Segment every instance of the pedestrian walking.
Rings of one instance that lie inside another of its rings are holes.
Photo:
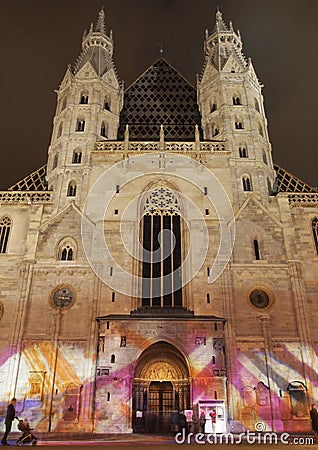
[[[9,405],[8,404],[5,420],[5,432],[2,438],[1,443],[3,445],[9,445],[7,441],[7,438],[10,432],[12,427],[12,423],[16,417],[15,411],[16,399],[17,398],[12,398],[12,399]]]
[[[312,428],[315,434],[315,440],[317,444],[318,442],[318,412],[316,406],[316,404],[312,404],[311,406],[310,415],[312,424]]]

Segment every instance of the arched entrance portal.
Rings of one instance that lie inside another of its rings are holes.
[[[133,428],[135,432],[170,432],[171,428],[173,412],[188,409],[190,405],[189,384],[189,373],[185,359],[175,347],[165,342],[159,342],[146,349],[138,360],[135,371],[133,390]]]

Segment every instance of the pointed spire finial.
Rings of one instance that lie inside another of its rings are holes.
[[[125,128],[124,135],[124,150],[127,151],[128,151],[129,147],[129,126],[127,123]]]
[[[213,33],[218,32],[225,32],[230,31],[230,30],[225,23],[223,19],[223,15],[217,6],[216,16],[215,25]]]
[[[198,125],[196,123],[195,128],[195,145],[196,151],[199,151],[201,147],[200,142],[200,134]]]
[[[105,13],[103,7],[102,8],[99,12],[98,17],[98,18],[96,26],[96,32],[100,32],[104,34],[106,34],[105,21]]]
[[[159,48],[159,52],[161,55],[165,52],[164,51],[163,41],[162,41],[158,44]]]
[[[216,20],[218,21],[222,21],[222,14],[219,9],[217,5]]]
[[[195,140],[196,142],[200,141],[200,137],[198,125],[196,123],[195,128]]]
[[[160,125],[160,129],[159,138],[160,136],[159,143],[159,148],[162,150],[164,150],[164,129],[163,124]]]
[[[125,141],[129,141],[129,126],[130,125],[126,124],[124,135],[125,139]]]

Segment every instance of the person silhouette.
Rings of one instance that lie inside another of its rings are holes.
[[[5,420],[5,432],[2,438],[1,443],[3,445],[9,445],[7,441],[7,438],[11,430],[13,421],[16,417],[15,412],[16,398],[12,398],[10,404],[8,405]]]

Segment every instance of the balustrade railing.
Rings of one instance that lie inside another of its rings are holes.
[[[226,151],[224,142],[206,142],[208,141],[200,142],[162,142],[158,141],[146,142],[141,141],[137,142],[129,141],[130,142],[120,141],[104,141],[102,142],[96,142],[94,149],[98,151],[117,152],[142,152],[163,151],[180,153],[195,152],[209,153]]]
[[[0,204],[9,203],[23,203],[27,204],[44,203],[52,202],[53,196],[53,192],[49,191],[0,191]]]
[[[289,193],[288,196],[288,200],[290,205],[295,207],[300,206],[305,207],[318,206],[318,192],[316,193]]]

